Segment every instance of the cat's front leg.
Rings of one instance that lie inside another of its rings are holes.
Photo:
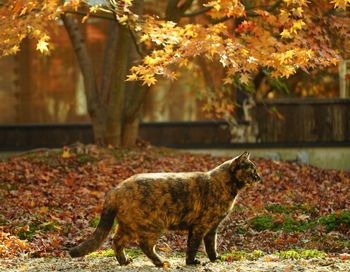
[[[216,238],[217,240],[217,226],[215,226],[205,235],[204,240],[204,241],[206,252],[210,261],[213,262],[218,259],[219,259],[219,257],[217,253]]]

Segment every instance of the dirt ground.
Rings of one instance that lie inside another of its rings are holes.
[[[133,263],[128,266],[121,267],[113,257],[88,257],[75,259],[67,258],[24,258],[0,259],[0,271],[25,271],[29,272],[40,271],[72,271],[97,272],[102,271],[106,272],[111,271],[143,272],[150,271],[161,271],[163,270],[184,272],[188,271],[209,272],[239,271],[244,272],[280,272],[290,272],[317,271],[321,272],[338,271],[342,271],[346,272],[350,271],[350,260],[331,259],[331,258],[324,259],[296,260],[279,260],[272,257],[267,258],[265,257],[255,261],[243,261],[223,262],[211,263],[201,258],[202,264],[197,266],[185,266],[183,258],[176,257],[170,258],[171,268],[155,268],[150,261],[142,256],[140,256],[134,259]]]

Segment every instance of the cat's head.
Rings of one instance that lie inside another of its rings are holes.
[[[250,155],[248,152],[244,152],[239,156],[233,159],[230,165],[230,169],[231,181],[235,183],[237,189],[241,189],[242,188],[262,181],[262,179],[259,175],[256,168],[255,164],[249,159]]]

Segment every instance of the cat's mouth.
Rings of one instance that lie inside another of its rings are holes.
[[[263,180],[258,174],[254,174],[247,184],[246,185],[250,186],[256,184],[256,183],[260,183],[264,181]]]

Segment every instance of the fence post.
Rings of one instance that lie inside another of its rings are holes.
[[[340,98],[348,98],[349,96],[350,82],[350,78],[348,78],[350,74],[350,60],[344,60],[339,63],[339,74],[340,94]]]

